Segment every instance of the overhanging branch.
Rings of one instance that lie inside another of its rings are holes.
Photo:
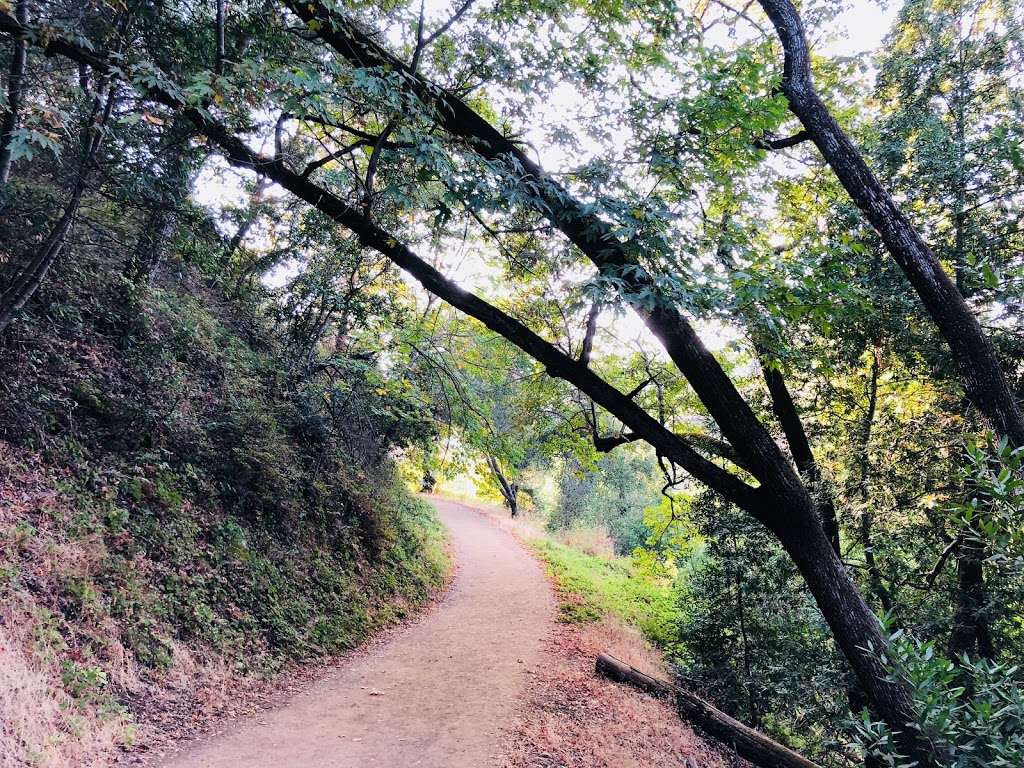
[[[517,320],[483,299],[457,285],[368,217],[326,189],[287,167],[282,160],[265,156],[253,149],[205,112],[183,102],[168,90],[152,85],[144,88],[151,98],[181,113],[222,150],[227,160],[237,167],[253,170],[267,177],[352,232],[362,245],[376,250],[412,276],[426,289],[514,344],[544,366],[549,375],[565,380],[585,393],[668,459],[733,503],[756,514],[762,511],[761,496],[758,490],[699,454],[621,392],[578,361],[567,355]],[[106,60],[58,36],[42,36],[35,30],[19,23],[8,14],[0,14],[0,31],[31,42],[46,40],[44,51],[88,64],[98,72],[124,74],[123,68],[114,70]]]
[[[657,292],[655,281],[606,220],[589,211],[518,146],[457,96],[423,78],[342,13],[331,10],[318,0],[285,0],[286,5],[301,19],[315,28],[317,36],[355,67],[400,72],[402,87],[433,111],[434,120],[445,132],[466,142],[466,147],[485,159],[501,164],[508,173],[515,174],[539,201],[534,206],[605,274],[614,276],[629,293]],[[800,482],[766,429],[684,315],[670,302],[661,302],[652,309],[637,308],[637,312],[664,347],[673,362],[684,375],[728,441],[739,452],[760,482],[787,496]]]

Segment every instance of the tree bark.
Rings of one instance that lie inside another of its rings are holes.
[[[948,656],[955,661],[965,654],[971,655],[975,654],[992,661],[996,654],[987,612],[987,592],[983,569],[985,557],[985,547],[977,532],[972,529],[968,531],[961,544],[957,560],[957,591],[956,606],[948,646]]]
[[[758,358],[769,393],[773,411],[782,428],[798,471],[809,485],[815,500],[821,525],[835,552],[840,554],[840,536],[837,512],[831,493],[824,487],[822,474],[811,447],[794,401],[783,376],[771,363],[764,349],[756,344]]]
[[[772,410],[782,430],[799,473],[809,487],[817,505],[819,520],[836,553],[840,553],[840,536],[838,519],[832,495],[823,485],[823,477],[815,457],[794,400],[774,357],[770,354],[764,339],[771,337],[766,331],[767,326],[763,312],[754,308],[741,311],[769,394]],[[721,237],[716,254],[728,270],[735,270],[735,264],[727,238],[731,216],[726,212],[721,221]]]
[[[860,453],[858,461],[858,494],[862,505],[861,514],[860,537],[868,575],[869,589],[880,604],[884,612],[888,615],[893,609],[893,602],[884,581],[875,556],[873,536],[873,516],[870,506],[870,489],[869,485],[870,465],[870,441],[878,403],[878,379],[880,371],[879,350],[876,346],[872,351],[872,358],[868,384],[867,405],[860,429],[859,442]]]
[[[217,75],[222,75],[224,71],[224,64],[226,57],[226,36],[225,32],[226,22],[226,0],[215,0],[215,59],[214,70]]]
[[[597,657],[596,670],[600,675],[617,682],[628,683],[650,694],[673,701],[680,713],[708,734],[724,744],[732,747],[739,756],[763,768],[818,768],[817,764],[759,732],[741,723],[702,699],[669,683],[654,678],[608,654],[601,654]]]
[[[755,728],[759,726],[760,718],[753,690],[752,663],[751,645],[746,624],[746,609],[742,578],[738,568],[733,563],[733,575],[736,592],[736,603],[742,648],[744,675],[744,686],[747,698],[749,720]],[[738,549],[734,535],[732,544],[734,556],[738,554]]]
[[[190,122],[176,115],[169,129],[163,148],[166,158],[162,175],[156,179],[157,192],[133,250],[125,267],[125,273],[130,279],[141,283],[148,282],[157,271],[177,230],[178,218],[181,207],[187,196],[190,184],[188,169],[188,144],[191,133]]]
[[[812,83],[809,49],[801,18],[790,0],[758,0],[775,27],[785,53],[781,86],[790,106],[851,198],[881,237],[888,251],[903,271],[949,346],[968,396],[998,435],[1005,436],[1016,446],[1024,445],[1024,417],[1006,381],[993,345],[962,296],[931,250],[889,193],[870,169],[860,153],[821,100]]]
[[[9,181],[13,160],[13,134],[18,128],[23,97],[23,79],[27,60],[28,42],[23,39],[16,39],[8,76],[7,102],[6,109],[0,130],[0,188],[6,187]],[[16,7],[16,20],[23,25],[28,23],[28,0],[18,0]]]
[[[985,540],[978,528],[977,518],[964,522],[964,527],[952,546],[955,547],[957,579],[953,618],[947,649],[950,658],[958,663],[963,654],[974,655],[991,660],[995,658],[996,652],[990,626],[988,594],[984,571],[987,547]],[[975,489],[973,482],[968,478],[964,495],[969,501]]]
[[[259,206],[270,183],[264,178],[260,178],[250,197],[248,211],[245,220],[241,223],[225,249],[223,260],[228,262],[241,245],[251,228],[259,218]]]

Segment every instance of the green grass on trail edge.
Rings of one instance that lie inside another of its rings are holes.
[[[611,615],[639,629],[650,642],[660,649],[670,652],[675,642],[678,614],[672,586],[639,572],[625,558],[609,558],[589,555],[568,546],[544,539],[530,541],[531,548],[544,562],[558,593],[560,621],[579,625],[595,622]]]

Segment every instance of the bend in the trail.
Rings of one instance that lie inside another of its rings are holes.
[[[264,713],[219,736],[193,743],[164,768],[350,768],[371,766],[441,768],[484,768],[500,763],[501,730],[509,725],[531,673],[542,657],[541,641],[553,623],[554,603],[540,566],[509,533],[498,529],[479,513],[457,502],[434,501],[452,537],[458,569],[449,593],[427,616],[354,658],[279,709]]]

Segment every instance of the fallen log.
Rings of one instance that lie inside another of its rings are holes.
[[[672,700],[681,714],[710,736],[734,749],[739,756],[763,768],[820,768],[817,764],[740,722],[700,698],[669,683],[650,676],[608,654],[601,654],[597,657],[596,668],[598,673],[613,681],[630,684],[650,694]]]

